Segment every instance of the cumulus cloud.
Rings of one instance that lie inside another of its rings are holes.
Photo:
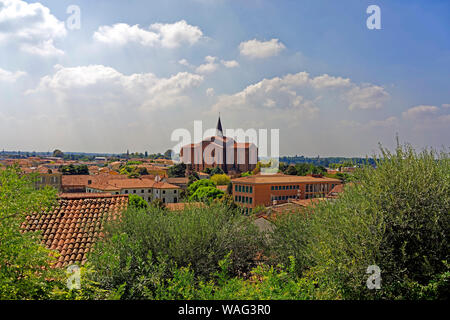
[[[203,64],[197,67],[196,70],[197,73],[205,74],[207,73],[211,73],[217,70],[218,66],[219,66],[217,62],[216,64],[217,57],[210,56],[206,56],[205,59],[205,64]]]
[[[410,119],[414,120],[428,118],[434,116],[439,110],[439,108],[435,106],[425,105],[420,105],[411,108],[406,111],[402,113],[403,118],[408,119]]]
[[[365,84],[361,86],[355,86],[348,91],[345,95],[345,99],[349,102],[349,110],[360,109],[377,109],[382,107],[385,102],[389,99],[390,95],[385,91],[383,87],[374,85]]]
[[[189,67],[193,67],[186,59],[182,59],[177,62],[181,65],[183,65]]]
[[[227,109],[241,111],[249,109],[258,110],[276,110],[290,111],[310,117],[312,117],[319,112],[318,101],[328,97],[328,101],[335,101],[336,104],[347,105],[350,110],[357,108],[380,108],[390,95],[381,87],[367,84],[361,85],[355,84],[349,79],[331,76],[326,74],[315,77],[311,77],[307,72],[300,72],[295,74],[288,74],[282,77],[276,77],[269,79],[265,79],[255,84],[250,85],[243,90],[233,95],[224,95],[220,97],[218,102],[213,106],[212,111],[216,112],[220,110]]]
[[[240,54],[247,57],[252,58],[266,58],[278,55],[278,54],[287,47],[277,39],[272,39],[268,41],[260,41],[255,39],[244,42],[241,42],[239,46]]]
[[[26,94],[36,94],[43,93],[55,96],[60,103],[71,108],[88,107],[109,107],[117,109],[128,107],[133,108],[137,107],[146,110],[152,110],[169,107],[175,107],[177,103],[185,101],[189,98],[185,94],[189,89],[198,86],[203,80],[202,76],[185,72],[179,73],[168,78],[159,78],[151,73],[124,75],[113,68],[101,65],[94,65],[74,67],[64,67],[57,64],[55,73],[41,78],[38,87]]]
[[[237,61],[233,60],[228,61],[222,60],[221,59],[221,63],[227,68],[235,68],[239,66],[239,63]]]
[[[97,31],[93,34],[93,38],[97,41],[108,44],[122,46],[131,43],[137,43],[143,46],[153,47],[158,46],[166,48],[176,48],[182,45],[192,45],[198,42],[203,37],[203,33],[199,27],[190,25],[184,20],[183,20],[170,24],[157,23],[150,25],[148,29],[144,29],[137,25],[131,26],[125,23],[118,23],[111,26],[100,26]]]
[[[206,91],[206,95],[210,97],[214,96],[215,94],[215,90],[212,88],[208,88]]]
[[[55,16],[51,14],[49,9],[40,3],[29,3],[18,0],[0,0],[0,43],[16,44],[19,49],[25,52],[42,56],[52,56],[65,54],[63,51],[55,47],[54,41],[66,36],[67,32],[63,21],[58,20]]]
[[[23,76],[27,74],[26,73],[22,71],[18,71],[14,72],[8,71],[0,68],[0,82],[8,82],[12,83],[18,81],[16,80]]]

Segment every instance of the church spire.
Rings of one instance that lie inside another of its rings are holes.
[[[221,121],[220,116],[220,112],[219,115],[218,121],[217,125],[216,130],[216,135],[222,137],[223,137],[223,133]]]

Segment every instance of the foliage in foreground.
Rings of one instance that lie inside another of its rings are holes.
[[[174,268],[190,266],[197,277],[208,279],[217,271],[219,262],[227,253],[231,252],[230,269],[233,275],[238,275],[249,271],[254,265],[253,257],[262,247],[263,239],[250,220],[224,205],[217,203],[207,207],[187,207],[183,212],[173,212],[151,207],[146,211],[132,208],[123,213],[121,221],[112,222],[105,228],[105,238],[97,243],[94,250],[89,257],[95,272],[92,279],[100,283],[105,290],[117,289],[121,285],[125,286],[124,297],[129,299],[154,297],[156,291],[166,279],[170,278]]]
[[[272,254],[277,261],[286,262],[290,255],[295,257],[298,274],[312,267],[323,270],[321,281],[329,281],[339,289],[345,299],[369,299],[376,298],[399,299],[414,299],[422,297],[448,298],[448,265],[450,248],[448,243],[450,227],[449,221],[450,205],[450,161],[447,153],[437,154],[433,151],[424,151],[418,155],[410,146],[397,147],[395,154],[381,148],[381,159],[376,161],[377,169],[367,166],[355,172],[356,183],[346,187],[344,193],[335,202],[324,202],[315,207],[309,215],[291,215],[279,220],[275,229]],[[371,264],[381,267],[381,290],[367,290],[366,283],[368,276],[366,271]]]
[[[25,218],[26,213],[40,211],[54,204],[56,197],[56,190],[49,188],[34,191],[33,182],[36,176],[21,175],[19,167],[10,167],[0,171],[0,299],[42,299],[49,298],[52,290],[52,283],[47,279],[58,277],[58,271],[50,269],[50,265],[56,261],[55,254],[40,243],[39,233],[28,232],[21,233],[21,225]]]

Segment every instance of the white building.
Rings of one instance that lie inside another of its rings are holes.
[[[180,187],[164,182],[159,181],[159,179],[152,180],[138,178],[140,179],[114,179],[100,183],[92,183],[85,188],[88,193],[110,193],[114,195],[123,194],[133,194],[141,197],[148,202],[150,202],[155,199],[160,199],[164,203],[175,203],[179,202],[181,189]]]

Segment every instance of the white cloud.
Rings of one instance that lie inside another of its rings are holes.
[[[352,87],[349,91],[344,94],[344,99],[350,103],[349,110],[360,109],[377,109],[382,107],[385,102],[389,99],[390,95],[385,91],[383,87],[374,85],[364,84],[366,85]]]
[[[239,46],[240,54],[250,58],[266,58],[278,55],[284,48],[285,50],[285,45],[277,39],[272,39],[269,41],[261,41],[255,39],[244,42],[241,42]]]
[[[140,108],[144,110],[152,110],[175,106],[179,102],[189,99],[185,94],[188,90],[197,86],[203,81],[203,77],[199,75],[183,72],[167,78],[159,78],[151,73],[125,75],[110,67],[99,65],[94,65],[75,67],[64,67],[57,65],[55,74],[42,77],[37,88],[26,93],[31,94],[41,94],[53,96],[62,104],[75,109],[80,107],[111,108],[118,110],[126,108]]]
[[[219,66],[216,62],[217,58],[212,56],[207,56],[206,55],[205,60],[206,63],[201,65],[196,68],[196,72],[199,73],[204,74],[211,73],[217,70]]]
[[[48,8],[39,3],[28,3],[18,0],[0,0],[0,43],[16,44],[22,51],[43,56],[49,56],[60,55],[65,52],[55,47],[54,40],[65,37],[67,32],[63,21],[58,20],[55,16],[51,14]]]
[[[182,59],[177,62],[181,65],[183,65],[189,67],[193,67],[186,59]]]
[[[273,116],[279,115],[281,111],[289,112],[289,117],[303,116],[307,118],[311,118],[315,116],[319,110],[314,101],[305,98],[301,93],[298,86],[304,85],[305,76],[308,80],[308,73],[299,73],[293,75],[289,74],[281,78],[277,77],[270,79],[264,79],[256,84],[250,85],[243,90],[233,95],[226,95],[220,96],[218,102],[213,106],[212,111],[216,112],[224,110],[228,110],[238,112],[256,113],[263,117],[270,113]]]
[[[450,104],[442,104],[442,107],[445,108],[450,108]]]
[[[100,26],[98,30],[94,33],[93,38],[97,41],[112,45],[117,45],[122,46],[129,43],[137,43],[143,46],[147,46],[151,47],[158,46],[166,48],[176,48],[185,44],[192,45],[199,41],[202,38],[203,34],[199,27],[190,25],[184,20],[169,24],[156,23],[149,26],[148,30],[135,25],[131,26],[125,23],[120,23],[109,26]]]
[[[264,79],[256,84],[250,85],[243,90],[233,95],[229,95],[221,96],[218,102],[213,108],[214,112],[225,109],[236,110],[242,111],[247,109],[262,110],[290,110],[303,115],[313,116],[319,112],[317,104],[320,100],[332,101],[335,105],[343,105],[348,104],[350,110],[357,108],[377,108],[381,107],[390,95],[381,87],[367,84],[361,85],[355,84],[349,79],[331,76],[326,74],[315,77],[311,77],[307,72],[300,72],[295,74],[288,74],[282,77],[276,77],[269,79]]]
[[[212,88],[208,88],[206,91],[206,95],[210,97],[214,96],[215,94],[215,90]]]
[[[318,89],[326,88],[339,87],[347,87],[351,86],[351,80],[348,78],[336,77],[330,76],[327,74],[323,74],[325,75],[318,76],[311,80],[312,86]]]
[[[368,126],[371,127],[388,127],[398,125],[398,121],[397,117],[393,116],[391,116],[384,120],[373,120],[369,121]]]
[[[235,68],[239,66],[239,63],[237,61],[233,60],[228,61],[222,60],[221,59],[221,63],[227,68]]]
[[[435,106],[425,105],[421,105],[410,108],[406,111],[402,113],[403,118],[408,119],[417,120],[431,117],[435,115],[439,110],[439,108]]]
[[[0,81],[4,82],[8,82],[12,83],[17,81],[17,79],[25,75],[26,75],[26,73],[22,71],[18,71],[14,72],[8,71],[0,68]]]

